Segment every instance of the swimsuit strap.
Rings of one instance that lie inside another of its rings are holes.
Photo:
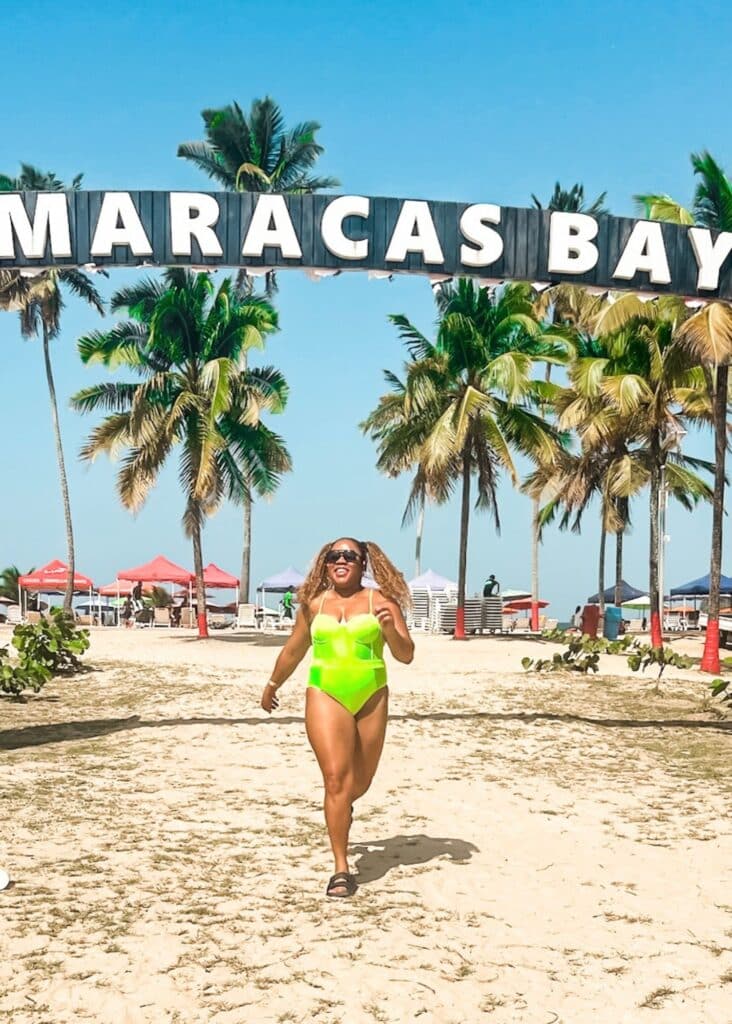
[[[370,614],[373,614],[373,589],[369,587],[369,610]]]
[[[318,609],[318,614],[322,613],[323,604],[325,599],[326,595],[327,592],[324,590],[321,597],[320,602]]]

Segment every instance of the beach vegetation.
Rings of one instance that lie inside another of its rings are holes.
[[[382,396],[361,427],[377,444],[377,467],[389,477],[416,471],[415,482],[435,501],[444,502],[459,488],[461,504],[456,636],[463,636],[469,519],[473,478],[477,487],[476,508],[490,513],[497,531],[501,529],[496,487],[502,471],[517,485],[519,477],[514,458],[517,453],[535,461],[551,462],[563,442],[559,432],[537,413],[536,408],[551,386],[532,378],[532,371],[537,360],[562,364],[567,362],[565,339],[546,330],[536,319],[530,285],[514,283],[498,289],[488,289],[469,279],[441,284],[435,294],[438,316],[435,342],[429,340],[404,314],[390,316],[408,353],[403,382],[390,371],[383,371],[392,391]],[[413,483],[411,500],[420,496]]]
[[[226,191],[273,192],[299,195],[337,187],[341,183],[334,177],[319,177],[312,174],[314,166],[325,151],[316,138],[321,125],[314,121],[306,121],[288,129],[281,108],[270,96],[252,102],[246,114],[236,102],[224,107],[204,110],[201,115],[204,123],[204,140],[179,144],[177,155],[192,163]],[[252,485],[242,499],[243,521],[243,541],[239,591],[239,602],[248,603],[250,594]],[[252,294],[252,280],[242,269],[237,276],[237,290],[247,294]],[[270,270],[265,273],[265,295],[270,298],[276,290],[276,274]]]
[[[29,277],[17,270],[0,270],[0,309],[15,311],[19,314],[21,333],[24,338],[41,338],[45,373],[50,403],[52,424],[66,536],[67,583],[64,596],[64,609],[71,612],[75,569],[75,552],[71,506],[50,348],[50,343],[59,336],[61,329],[61,314],[64,307],[64,291],[86,302],[100,314],[104,315],[104,302],[88,274],[74,267],[59,266],[39,270]],[[50,191],[79,190],[83,175],[77,175],[69,185],[65,184],[52,172],[44,172],[30,165],[22,164],[19,176],[0,175],[0,191],[22,191],[27,190]]]
[[[709,397],[713,410],[715,464],[710,561],[710,589],[707,627],[701,668],[714,673],[719,672],[719,622],[722,546],[729,397],[729,365],[732,358],[732,308],[728,303],[712,302],[703,306],[685,321],[679,332],[679,340],[689,351],[693,359],[703,367]],[[691,155],[692,170],[697,179],[691,209],[687,209],[666,194],[644,194],[635,197],[646,217],[678,224],[696,225],[719,232],[732,232],[732,181],[709,151]]]
[[[75,626],[74,620],[62,609],[57,609],[36,623],[20,624],[14,628],[11,642],[17,653],[15,658],[11,657],[8,647],[0,647],[0,692],[19,698],[28,690],[37,692],[54,676],[76,674],[84,669],[80,659],[89,646],[89,632]]]
[[[205,635],[202,531],[206,518],[214,514],[226,498],[240,504],[251,487],[264,496],[277,489],[281,475],[291,469],[291,459],[283,440],[263,422],[262,413],[283,411],[288,395],[287,381],[275,367],[245,368],[242,356],[277,329],[277,314],[269,302],[253,295],[242,296],[228,277],[216,289],[209,274],[169,268],[158,280],[146,279],[113,295],[112,310],[125,311],[131,319],[116,324],[109,332],[95,332],[80,339],[79,350],[84,363],[131,370],[139,381],[101,383],[78,391],[71,403],[83,413],[103,411],[108,414],[92,431],[80,455],[89,462],[103,453],[122,459],[116,482],[122,505],[134,512],[141,508],[165,463],[178,451],[179,477],[185,501],[182,527],[192,542],[200,635]]]

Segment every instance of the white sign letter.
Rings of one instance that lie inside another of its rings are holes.
[[[177,256],[192,256],[192,238],[195,237],[203,257],[223,256],[223,249],[213,228],[217,224],[220,214],[218,202],[213,196],[200,193],[170,192],[171,252]]]
[[[384,259],[389,262],[403,262],[409,252],[422,253],[424,263],[429,264],[444,264],[444,257],[427,202],[423,201],[405,200],[400,212]]]
[[[111,256],[113,245],[121,245],[129,247],[134,256],[151,256],[153,251],[129,192],[112,192],[104,195],[90,251],[90,256]]]
[[[688,232],[689,237],[699,269],[697,284],[697,289],[712,290],[718,289],[720,268],[732,250],[732,232],[721,232],[715,242],[711,242],[711,233],[708,229],[696,228],[690,228]]]
[[[594,218],[586,214],[561,212],[551,212],[550,225],[548,267],[549,273],[558,273],[583,274],[593,269],[597,263],[599,256],[598,248],[591,242],[598,234],[598,224]]]
[[[478,249],[465,245],[460,246],[460,261],[465,265],[475,267],[487,266],[499,259],[503,252],[503,238],[488,224],[500,224],[501,216],[501,208],[494,204],[476,204],[465,208],[460,219],[460,229],[463,236],[469,241],[479,245]]]
[[[650,282],[660,284],[669,284],[671,279],[661,226],[658,222],[639,221],[635,224],[614,272],[613,277],[629,280],[633,278],[637,272],[648,272]]]
[[[279,247],[283,258],[302,258],[302,253],[284,197],[280,195],[262,194],[258,199],[242,248],[242,256],[261,257],[265,246]]]
[[[51,257],[67,257],[72,256],[67,201],[63,193],[41,193],[37,195],[34,219],[32,225],[20,194],[0,195],[0,259],[15,259],[15,235],[25,257],[43,259],[49,235]]]
[[[366,197],[345,195],[333,200],[324,210],[321,223],[321,234],[324,245],[336,257],[352,260],[359,260],[367,257],[369,244],[367,239],[359,240],[352,240],[343,233],[342,224],[344,218],[349,216],[368,217],[370,208],[370,200]]]

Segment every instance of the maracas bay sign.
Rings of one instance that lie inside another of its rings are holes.
[[[487,280],[570,281],[600,288],[679,294],[687,297],[732,299],[732,233],[616,217],[504,207],[489,203],[458,203],[350,195],[285,196],[278,194],[138,191],[82,191],[62,193],[0,193],[0,268],[42,268],[52,266],[189,266],[197,268],[244,267],[255,272],[277,267],[306,269],[322,275],[356,269],[386,274],[409,273],[435,276],[472,276]]]

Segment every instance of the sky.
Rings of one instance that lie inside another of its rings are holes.
[[[532,191],[547,201],[555,183],[583,182],[588,198],[605,191],[613,214],[634,216],[633,194],[657,190],[688,202],[694,189],[688,154],[707,148],[732,171],[732,109],[728,101],[727,53],[719,44],[732,27],[732,7],[719,2],[506,3],[423,0],[419,5],[342,0],[314,5],[280,2],[271,17],[260,4],[211,0],[207,3],[58,4],[31,0],[4,17],[3,112],[2,173],[16,174],[21,160],[54,171],[65,181],[82,171],[87,189],[206,189],[208,178],[175,155],[178,143],[202,138],[201,110],[270,95],[281,105],[288,124],[315,119],[326,151],[317,172],[339,178],[344,192],[529,206]],[[281,327],[261,360],[281,368],[292,389],[287,411],[269,422],[290,447],[295,466],[272,500],[254,505],[252,563],[253,583],[291,564],[303,571],[322,542],[346,534],[377,541],[410,579],[414,572],[414,528],[399,525],[410,481],[385,479],[376,472],[374,446],[357,428],[384,390],[382,369],[400,370],[404,355],[387,314],[402,312],[428,334],[435,325],[430,284],[420,277],[374,282],[357,273],[315,283],[299,272],[282,272],[276,301]],[[78,336],[111,323],[70,299],[52,348],[75,527],[78,568],[100,584],[159,553],[190,567],[192,552],[180,526],[183,504],[173,463],[136,517],[121,508],[115,490],[115,467],[105,459],[82,465],[77,454],[96,418],[72,412],[68,397],[106,374],[82,366],[75,349]],[[21,339],[16,314],[0,314],[0,467],[5,485],[0,503],[0,564],[29,568],[65,555],[65,538],[41,346]],[[475,592],[490,571],[508,588],[530,586],[531,503],[504,481],[499,491],[502,532],[483,514],[472,514],[469,543],[468,592]],[[547,530],[541,550],[540,591],[560,620],[597,588],[598,512],[589,510],[580,536]],[[666,580],[674,586],[707,572],[711,514],[669,509]],[[422,565],[456,579],[460,509],[458,501],[427,510]],[[204,557],[239,575],[242,512],[228,505],[209,521],[204,532]],[[647,589],[648,501],[635,501],[624,576],[632,585]],[[105,297],[132,280],[135,272],[119,270],[97,283]],[[712,458],[710,435],[689,436],[688,453]]]

